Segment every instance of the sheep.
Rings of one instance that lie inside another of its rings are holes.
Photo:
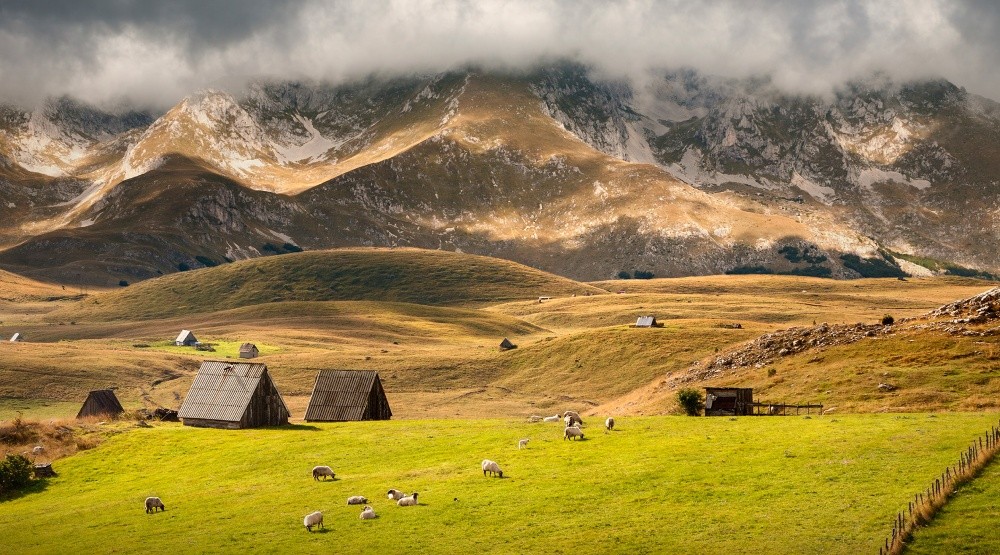
[[[43,446],[39,445],[34,447],[31,452],[33,456],[37,456],[43,453],[44,453],[45,449]]]
[[[378,518],[374,511],[372,507],[366,505],[360,514],[359,519],[365,520],[369,519],[373,519]]]
[[[560,421],[561,417],[561,415],[557,414],[556,415],[545,417],[543,418],[543,422],[556,422]]]
[[[314,479],[318,481],[321,477],[328,477],[335,480],[335,474],[329,466],[317,466],[312,469],[312,475]]]
[[[577,438],[584,439],[584,435],[580,428],[575,426],[573,426],[564,428],[564,439],[570,439]]]
[[[607,431],[612,431],[615,425],[615,419],[612,417],[608,417],[605,422],[605,426]]]
[[[161,510],[165,511],[165,507],[160,498],[158,497],[147,497],[144,502],[145,509],[146,513],[155,513],[157,508]]]
[[[313,527],[324,528],[323,521],[323,515],[321,511],[316,511],[305,516],[304,521],[304,526],[306,527],[307,531],[311,532]]]
[[[574,411],[566,411],[564,414],[565,419],[570,419],[568,425],[573,425],[574,423],[581,426],[583,425],[582,419],[578,413]]]
[[[405,493],[399,490],[393,489],[389,489],[387,493],[388,500],[395,500],[397,501],[405,497]]]
[[[352,496],[347,499],[347,505],[363,505],[368,503],[367,497],[359,496]]]
[[[518,448],[519,450],[525,448],[530,440],[529,438],[525,438],[518,441]]]
[[[501,478],[503,478],[503,472],[495,461],[487,460],[482,460],[482,468],[484,476],[487,476],[487,471],[492,475],[497,475]]]
[[[417,497],[419,493],[415,492],[409,496],[404,497],[398,500],[397,503],[398,506],[418,506]]]

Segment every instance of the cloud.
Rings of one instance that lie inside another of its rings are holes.
[[[31,104],[46,96],[67,94],[100,104],[125,99],[163,108],[196,90],[208,87],[238,89],[253,77],[342,81],[374,73],[438,72],[471,63],[503,68],[525,68],[544,60],[570,58],[590,65],[611,77],[638,77],[652,69],[690,67],[705,73],[737,77],[767,74],[780,86],[797,91],[821,92],[848,79],[884,70],[899,80],[941,76],[991,98],[1000,99],[1000,75],[994,70],[1000,49],[1000,4],[989,0],[959,2],[939,0],[691,1],[384,0],[344,2],[311,0],[175,1],[112,0],[88,2],[68,0],[42,2],[5,0],[0,6],[0,98]]]

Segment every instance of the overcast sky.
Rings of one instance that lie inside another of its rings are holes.
[[[847,79],[885,70],[898,79],[944,77],[977,93],[1000,101],[1000,1],[885,0],[668,1],[420,0],[311,1],[303,0],[168,0],[0,0],[0,99],[29,105],[48,95],[68,94],[97,104],[124,99],[159,107],[170,106],[187,94],[208,87],[237,90],[252,78],[305,79],[341,81],[376,72],[423,72],[444,70],[469,63],[512,68],[526,67],[544,60],[567,58],[590,64],[608,76],[642,78],[650,69],[687,67],[723,76],[771,75],[780,86],[798,91],[823,92]]]

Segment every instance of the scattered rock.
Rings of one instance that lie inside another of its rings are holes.
[[[897,386],[891,384],[885,383],[879,383],[877,387],[880,391],[887,392],[895,391],[897,388],[898,390]]]

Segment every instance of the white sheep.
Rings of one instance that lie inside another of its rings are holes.
[[[147,497],[144,502],[145,509],[146,513],[151,513],[155,512],[157,508],[161,510],[165,511],[165,507],[160,498],[158,497]]]
[[[329,466],[317,466],[312,469],[312,475],[314,479],[318,481],[321,477],[328,477],[335,480],[335,474]]]
[[[35,446],[32,450],[32,454],[35,456],[41,455],[45,450],[44,446],[39,445]]]
[[[404,497],[398,500],[397,503],[398,506],[417,506],[418,502],[417,501],[418,492],[415,492],[409,496]]]
[[[544,417],[542,422],[556,422],[560,421],[561,417],[561,415],[557,414],[556,415]]]
[[[405,493],[399,490],[393,489],[389,489],[387,493],[388,500],[395,500],[397,501],[405,497]]]
[[[359,496],[352,496],[347,499],[347,505],[363,505],[368,503],[367,497]]]
[[[503,472],[495,461],[492,461],[487,459],[482,461],[482,468],[484,476],[487,476],[487,471],[492,475],[497,475],[501,478],[503,478]]]
[[[580,428],[575,426],[573,426],[564,428],[564,439],[571,439],[575,438],[584,439],[584,435]]]
[[[316,511],[305,516],[304,521],[304,526],[306,527],[307,531],[311,532],[313,527],[324,528],[323,521],[323,515],[321,511]]]
[[[615,419],[612,417],[608,417],[605,422],[605,426],[607,431],[612,431],[615,425]]]
[[[567,419],[569,423],[568,425],[572,425],[576,424],[582,426],[583,424],[582,419],[578,413],[574,411],[567,411],[563,413],[564,415],[564,419]]]
[[[369,519],[373,519],[378,518],[374,511],[372,507],[366,505],[360,514],[359,519],[365,520]]]
[[[525,438],[518,441],[518,448],[519,450],[525,448],[530,440],[529,438]]]

